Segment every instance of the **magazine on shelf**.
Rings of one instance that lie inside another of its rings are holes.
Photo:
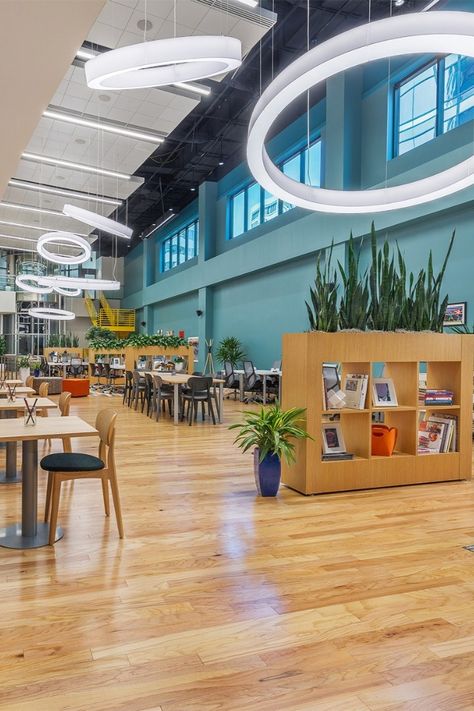
[[[365,407],[368,384],[368,374],[359,374],[349,373],[345,375],[343,389],[345,396],[345,407],[353,409],[364,409]]]
[[[418,450],[419,454],[435,454],[444,453],[457,450],[457,417],[455,416],[434,413],[426,419],[420,421],[419,425],[418,444]]]

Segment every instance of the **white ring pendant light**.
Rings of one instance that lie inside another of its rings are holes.
[[[81,293],[81,289],[77,288],[65,288],[57,286],[54,286],[54,291],[59,294],[69,297],[75,297],[80,295]]]
[[[134,230],[109,218],[97,214],[88,210],[69,204],[65,204],[63,208],[63,213],[67,216],[111,234],[128,239],[130,239]]]
[[[28,312],[29,315],[35,318],[50,320],[71,320],[75,319],[75,315],[73,312],[61,309],[45,307],[35,307],[29,309]]]
[[[240,40],[236,38],[215,35],[210,36],[183,36],[158,40],[122,47],[102,53],[86,62],[85,71],[88,86],[93,89],[112,90],[137,89],[171,85],[176,83],[192,81],[210,77],[230,71],[240,66],[242,60]]]
[[[338,35],[308,52],[280,73],[261,96],[253,112],[250,122],[247,149],[247,160],[253,176],[268,192],[289,203],[312,210],[328,213],[375,213],[418,205],[452,194],[474,184],[474,156],[451,168],[424,179],[383,189],[342,191],[318,188],[294,181],[283,173],[271,160],[265,148],[265,140],[275,121],[293,100],[312,87],[339,73],[360,65],[387,57],[417,54],[455,54],[474,57],[474,15],[470,13],[445,11],[422,14],[415,13],[377,21]]]
[[[21,274],[16,276],[15,280],[15,284],[22,290],[27,292],[31,292],[41,294],[50,294],[53,290],[53,286],[45,286],[40,283],[40,277],[32,274]]]
[[[82,264],[90,259],[91,255],[91,248],[89,244],[85,239],[70,232],[58,231],[46,233],[39,238],[37,244],[37,251],[43,258],[51,262],[59,264],[74,265]],[[61,246],[65,244],[75,246],[81,249],[80,255],[69,255],[57,254],[48,250],[45,245],[60,242]]]
[[[71,289],[75,289],[99,291],[108,291],[119,290],[121,286],[119,282],[114,280],[98,279],[90,277],[70,277],[53,275],[51,276],[44,276],[38,277],[39,284],[46,287]]]

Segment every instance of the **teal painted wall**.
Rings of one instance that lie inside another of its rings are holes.
[[[468,319],[474,322],[474,284],[471,259],[474,224],[474,188],[469,189],[425,205],[373,215],[327,215],[296,208],[234,240],[227,240],[228,197],[252,180],[245,163],[227,174],[218,184],[206,183],[200,186],[199,197],[168,225],[154,234],[145,248],[141,244],[126,257],[126,296],[124,305],[148,314],[146,330],[170,329],[217,340],[233,334],[242,340],[250,357],[262,368],[280,357],[282,333],[307,329],[305,304],[313,278],[316,253],[334,241],[336,245],[335,256],[342,260],[350,230],[357,237],[367,235],[373,218],[379,234],[399,243],[411,269],[418,271],[427,261],[429,249],[433,249],[435,265],[441,264],[453,228],[457,229],[457,240],[446,275],[445,288],[452,301],[468,301]],[[472,121],[396,159],[390,160],[390,136],[391,90],[387,86],[387,67],[379,62],[360,72],[335,78],[328,88],[326,99],[311,110],[311,136],[321,135],[323,140],[323,171],[327,185],[368,188],[410,181],[444,169],[472,154],[474,129]],[[198,215],[201,222],[199,258],[162,276],[159,272],[159,245],[169,234]],[[305,142],[305,117],[301,117],[270,142],[270,152],[275,159],[283,160]],[[400,80],[400,73],[419,63],[419,58],[412,62],[392,62],[390,76],[393,81]],[[452,8],[466,7],[464,0],[452,0]],[[199,319],[194,315],[199,303],[205,314]],[[344,122],[331,119],[343,110]],[[364,259],[369,255],[364,246]]]

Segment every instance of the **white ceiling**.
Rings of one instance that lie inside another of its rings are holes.
[[[51,91],[36,112],[37,125],[28,143],[21,146],[28,152],[121,172],[132,175],[159,145],[97,130],[39,116],[46,105],[87,115],[101,121],[110,120],[164,135],[174,130],[200,100],[184,94],[178,89],[164,90],[152,89],[117,92],[94,91],[87,87],[83,67],[70,64],[61,80],[57,81],[55,94]],[[236,0],[228,0],[224,3],[212,0],[176,0],[176,28],[174,22],[175,0],[109,0],[104,4],[103,0],[77,1],[83,7],[91,4],[101,11],[91,29],[75,36],[75,42],[69,49],[69,63],[84,40],[110,48],[176,35],[205,34],[229,34],[242,40],[244,56],[269,28],[269,13],[251,11]],[[137,178],[127,180],[95,175],[84,171],[21,159],[8,177],[126,200],[144,180]],[[8,186],[3,194],[3,200],[24,205],[39,206],[60,212],[66,201],[109,216],[114,210],[114,206],[58,196]],[[53,229],[76,230],[81,233],[88,233],[93,229],[64,216],[35,213],[3,207],[0,202],[0,219]],[[9,227],[0,223],[0,233],[35,239],[41,235],[41,231]],[[136,24],[145,19],[153,25],[145,34]],[[26,0],[26,4],[49,4],[42,0]],[[64,28],[55,23],[55,32],[61,34]],[[24,243],[12,242],[12,246],[25,247]],[[33,84],[31,74],[24,86]],[[26,46],[22,27],[21,45]],[[49,0],[50,5],[58,6],[55,0]],[[57,41],[54,35],[49,41],[53,44]]]

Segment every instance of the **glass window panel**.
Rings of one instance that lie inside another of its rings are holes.
[[[247,211],[247,230],[250,230],[261,224],[261,189],[259,184],[253,183],[247,190],[247,198],[248,202]]]
[[[178,262],[178,237],[179,236],[175,235],[171,238],[171,268],[173,268],[177,266]]]
[[[321,186],[321,141],[319,140],[310,145],[304,152],[304,173],[305,177],[304,182],[308,185],[319,187]]]
[[[185,228],[179,232],[178,237],[178,263],[181,264],[186,260],[186,228]]]
[[[165,271],[169,270],[170,266],[170,252],[171,244],[169,239],[168,239],[164,241],[163,246],[163,257],[162,270]]]
[[[301,153],[299,153],[283,163],[282,170],[283,173],[295,181],[300,182],[301,180]],[[295,206],[293,204],[286,202],[282,202],[282,212],[285,212],[293,208]]]
[[[448,55],[445,60],[444,87],[444,99],[443,132],[446,132],[474,118],[474,61],[472,58],[456,55]]]
[[[438,64],[434,64],[413,76],[402,84],[398,90],[399,106],[398,129],[398,154],[400,155],[436,137],[437,87]]]
[[[199,252],[199,221],[198,219],[195,223],[195,256],[198,256]]]
[[[268,222],[278,216],[279,212],[279,203],[278,199],[266,191],[264,191],[264,222]]]
[[[232,237],[237,237],[245,231],[245,191],[243,191],[232,198]]]
[[[193,223],[187,227],[187,235],[188,239],[186,259],[189,260],[195,257],[196,253],[196,223]]]

